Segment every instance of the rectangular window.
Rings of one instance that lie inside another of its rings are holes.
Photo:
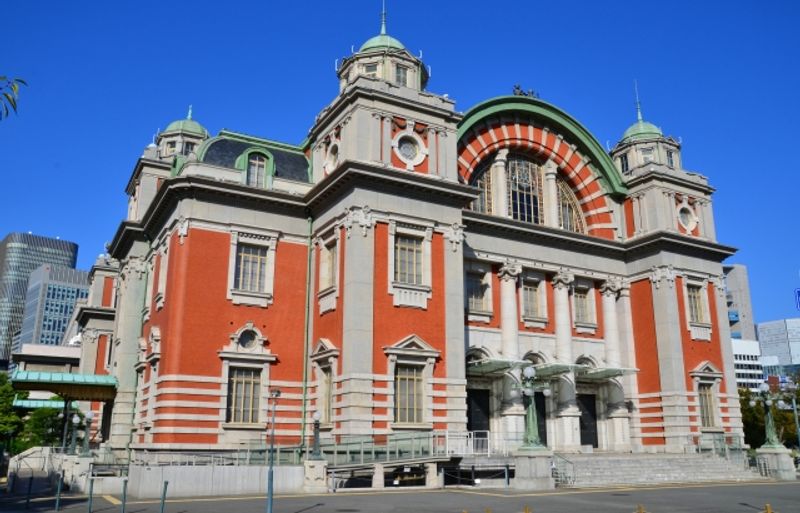
[[[421,238],[404,235],[397,235],[395,241],[395,281],[402,284],[423,285],[423,271],[422,242]]]
[[[584,323],[588,324],[593,322],[590,304],[589,291],[588,289],[575,289],[573,296],[573,301],[575,312],[575,323]]]
[[[370,77],[374,78],[377,77],[377,71],[378,65],[375,63],[371,64],[365,64],[364,67],[364,75]]]
[[[395,83],[403,86],[407,86],[407,80],[408,68],[401,65],[397,65],[396,68],[395,79]]]
[[[423,410],[423,380],[422,375],[423,367],[404,365],[398,365],[396,369],[395,378],[395,422],[402,423],[423,423],[423,418],[422,414]]]
[[[674,152],[670,150],[669,149],[666,153],[667,159],[667,163],[668,167],[672,168],[676,167],[674,165]]]
[[[705,428],[715,427],[714,403],[713,392],[713,386],[708,383],[699,383],[698,388],[698,398],[701,422],[701,426]]]
[[[691,323],[706,323],[704,304],[702,300],[702,287],[695,285],[687,285],[687,291],[689,307],[689,318]]]
[[[483,275],[474,273],[468,273],[466,279],[466,285],[467,305],[468,311],[477,312],[485,312],[489,311],[487,297],[488,288],[483,282]]]
[[[627,154],[624,154],[619,157],[620,161],[620,165],[622,173],[627,173],[629,170],[629,165],[628,158]]]
[[[640,150],[640,154],[642,158],[643,163],[649,163],[654,161],[654,152],[653,148],[643,148],[641,149]]]
[[[336,286],[336,270],[337,266],[336,251],[336,244],[334,241],[333,243],[323,246],[320,252],[320,291]]]
[[[166,155],[169,156],[174,154],[176,150],[176,141],[168,141],[166,145]]]
[[[195,147],[195,143],[189,142],[185,142],[183,145],[183,153],[184,155],[188,155],[194,151]]]
[[[265,292],[268,247],[239,244],[237,248],[236,267],[235,272],[234,289],[253,292]]]
[[[322,390],[320,414],[321,414],[321,422],[326,423],[332,422],[333,416],[333,392],[332,371],[330,367],[321,368],[321,382]]]
[[[523,303],[523,317],[533,318],[540,317],[539,310],[539,283],[533,282],[525,282],[522,287]]]
[[[226,418],[228,423],[259,423],[260,379],[260,370],[251,368],[231,368],[229,372],[227,414]]]

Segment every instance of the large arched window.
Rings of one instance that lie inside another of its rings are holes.
[[[567,182],[562,178],[558,176],[557,180],[559,223],[559,227],[565,230],[580,233],[585,233],[582,213],[580,206],[574,193]]]
[[[494,158],[489,158],[475,171],[473,184],[478,188],[480,194],[470,208],[475,211],[507,217],[535,224],[543,224],[579,233],[585,233],[585,226],[580,205],[569,184],[560,175],[556,178],[555,185],[548,190],[545,181],[544,167],[531,157],[522,153],[511,153],[506,156],[498,155]],[[551,212],[552,219],[547,219],[547,212]],[[554,203],[552,210],[546,207]]]
[[[263,154],[257,153],[251,153],[248,158],[246,174],[246,181],[247,185],[255,187],[263,188],[265,184],[266,172],[266,158]]]

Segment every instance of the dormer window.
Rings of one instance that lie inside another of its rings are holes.
[[[654,161],[654,149],[652,148],[642,148],[641,150],[640,148],[640,153],[643,163],[649,163]]]
[[[378,67],[377,63],[372,63],[368,64],[364,64],[364,75],[372,78],[376,78],[377,77],[377,73]]]
[[[176,141],[168,141],[166,144],[166,156],[169,156],[175,154],[176,150]]]
[[[185,142],[183,145],[183,155],[188,155],[193,152],[194,152],[196,145],[195,143],[191,142]]]
[[[397,64],[395,70],[395,84],[403,86],[407,86],[408,67]]]
[[[265,184],[266,166],[266,158],[264,155],[257,153],[253,153],[248,158],[248,163],[246,177],[246,184],[255,187],[263,188]]]
[[[674,152],[671,150],[667,150],[666,154],[668,167],[673,168],[675,167],[674,160]]]

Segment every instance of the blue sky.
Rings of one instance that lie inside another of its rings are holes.
[[[798,316],[792,292],[800,286],[800,246],[797,223],[800,62],[800,3],[790,1],[584,2],[388,0],[388,31],[433,68],[429,91],[449,94],[462,112],[486,98],[509,93],[516,82],[578,118],[604,144],[613,144],[634,120],[633,80],[638,79],[645,118],[683,141],[684,167],[706,174],[717,189],[714,202],[718,240],[741,249],[732,261],[748,265],[756,321]],[[378,32],[380,1],[308,2],[149,2],[49,2],[32,0],[4,5],[3,50],[0,74],[23,77],[31,85],[21,92],[19,115],[0,121],[0,236],[15,230],[70,239],[80,244],[79,267],[88,268],[125,215],[124,188],[138,156],[157,130],[186,115],[188,104],[194,104],[194,117],[213,133],[225,128],[292,143],[303,141],[316,115],[338,92],[333,63]]]

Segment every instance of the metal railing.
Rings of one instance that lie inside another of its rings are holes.
[[[197,466],[201,465],[224,466],[263,465],[267,464],[270,452],[268,448],[247,448],[230,451],[200,452],[193,452],[185,451],[173,452],[138,450],[131,451],[130,464],[144,466]],[[274,447],[274,465],[301,465],[308,452],[308,448],[297,446],[289,447]]]
[[[556,487],[571,486],[575,484],[576,477],[575,470],[575,464],[566,458],[558,454],[553,454],[553,464],[551,468],[552,476],[554,479]]]

